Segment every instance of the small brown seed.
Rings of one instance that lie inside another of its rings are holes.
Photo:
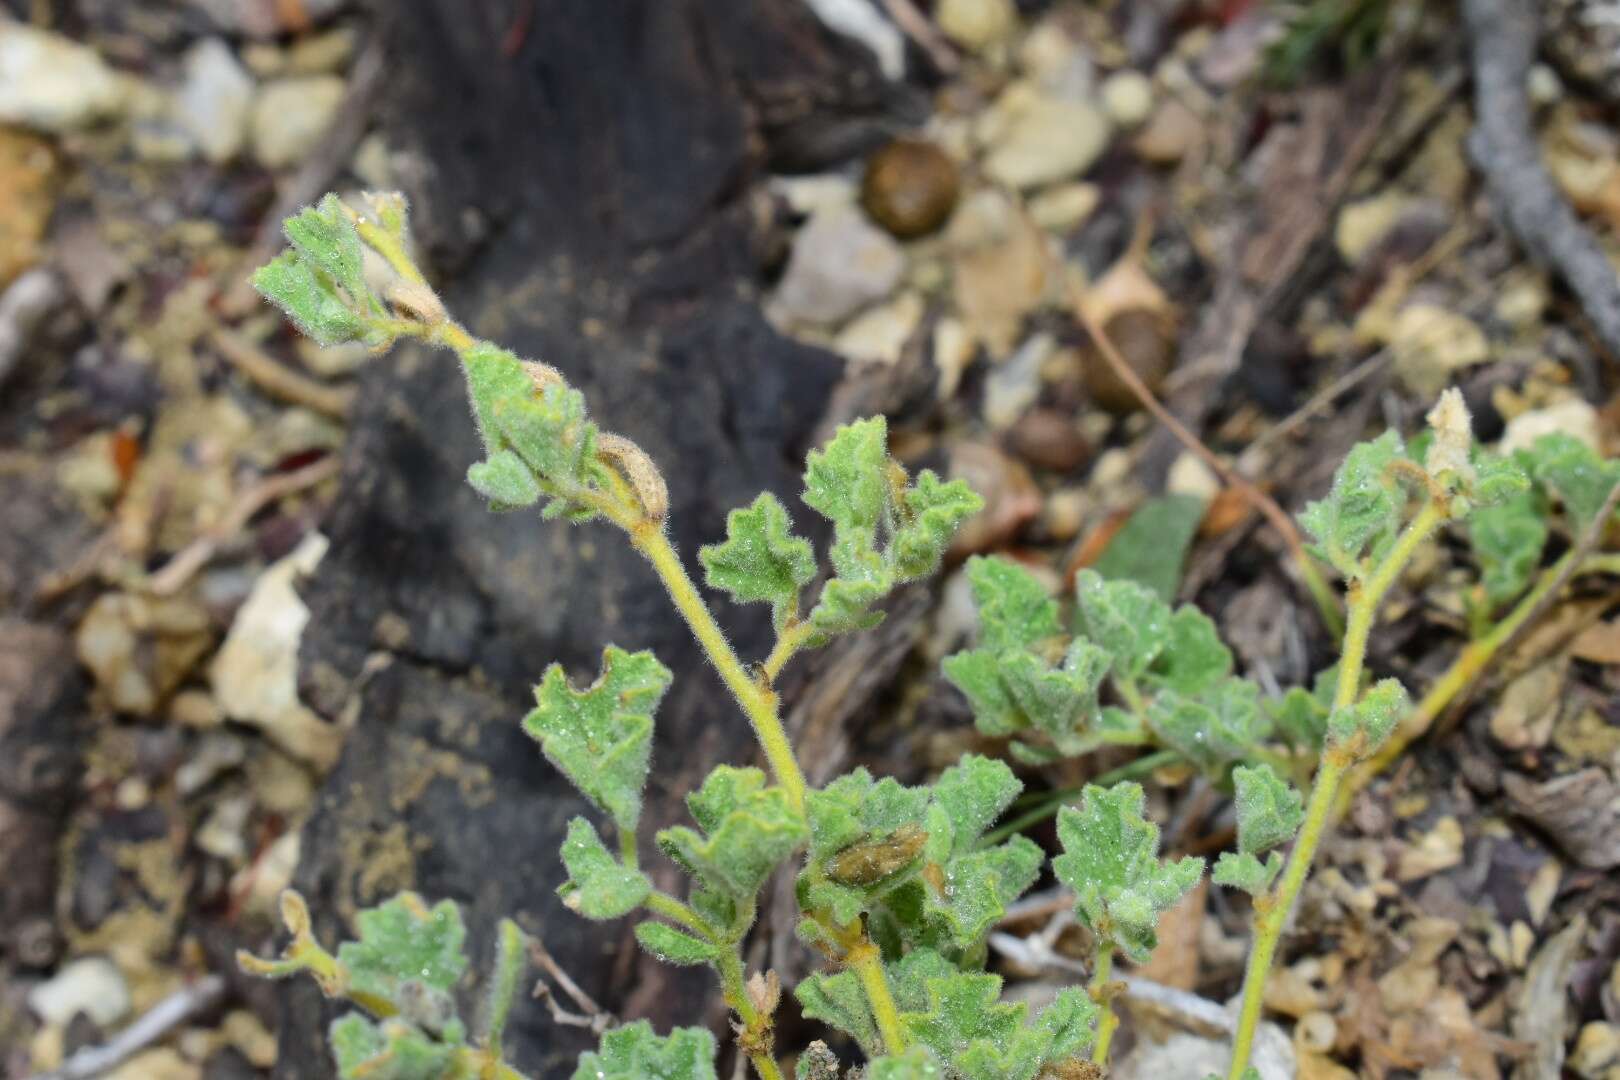
[[[868,214],[892,234],[901,238],[913,238],[933,232],[944,223],[956,203],[959,187],[958,170],[954,161],[932,142],[903,138],[892,141],[869,157],[862,184],[862,204]]]
[[[919,825],[909,824],[880,839],[858,843],[835,855],[827,865],[827,876],[839,884],[858,887],[873,884],[903,869],[913,861],[922,850],[928,838],[927,834]]]

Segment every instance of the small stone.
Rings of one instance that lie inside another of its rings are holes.
[[[253,107],[255,83],[225,42],[217,38],[206,38],[188,50],[184,61],[185,81],[175,98],[174,108],[176,120],[209,162],[220,164],[235,158],[245,146]]]
[[[795,238],[788,266],[768,308],[775,321],[824,325],[839,323],[861,309],[888,296],[898,283],[905,269],[905,256],[892,238],[866,221],[859,211],[851,207],[815,213]]]
[[[242,765],[246,758],[246,748],[241,737],[225,732],[214,732],[204,737],[189,758],[175,772],[176,788],[182,796],[189,796],[201,790],[223,774]]]
[[[963,479],[985,498],[985,508],[962,526],[952,543],[949,555],[953,560],[1000,547],[1017,534],[1040,513],[1042,502],[1040,491],[1024,466],[989,444],[975,442],[963,442],[953,448],[950,458],[949,473],[951,477]]]
[[[1421,836],[1417,843],[1402,849],[1394,877],[1399,881],[1410,882],[1457,865],[1462,861],[1464,837],[1462,829],[1456,818],[1448,815],[1439,819],[1431,831]]]
[[[131,593],[105,593],[93,602],[76,631],[76,646],[80,661],[90,670],[108,705],[119,712],[142,716],[150,716],[207,652],[213,640],[206,610],[183,598],[157,598]]]
[[[972,51],[982,51],[1011,35],[1017,24],[1017,12],[1012,0],[941,0],[934,13],[938,26],[951,40]]]
[[[1609,1080],[1613,1074],[1613,1070],[1620,1069],[1620,1026],[1601,1021],[1595,1021],[1583,1025],[1568,1065],[1583,1080]]]
[[[275,38],[291,32],[303,32],[337,14],[347,6],[350,0],[297,0],[296,4],[281,0],[189,0],[190,5],[202,9],[221,31],[262,39]]]
[[[253,108],[251,131],[255,159],[266,168],[279,169],[302,162],[315,148],[330,127],[346,94],[345,80],[336,76],[309,76],[276,80],[263,87]]]
[[[1019,189],[1032,188],[1078,176],[1091,167],[1106,149],[1114,131],[1107,115],[1089,103],[1063,100],[1040,96],[1015,111],[983,163],[986,174],[997,182]]]
[[[221,1029],[224,1038],[233,1047],[255,1068],[268,1070],[275,1065],[277,1054],[277,1038],[254,1013],[245,1009],[237,1009],[226,1014]]]
[[[1160,314],[1144,308],[1122,310],[1107,321],[1104,330],[1130,368],[1154,394],[1159,392],[1172,364],[1175,344],[1173,326]],[[1135,412],[1142,407],[1139,398],[1094,346],[1086,350],[1083,372],[1087,388],[1093,400],[1106,411],[1121,416]]]
[[[1540,106],[1547,106],[1555,104],[1562,99],[1564,92],[1562,82],[1557,73],[1548,64],[1536,63],[1529,70],[1526,81],[1527,94],[1533,105]]]
[[[1007,361],[993,369],[986,383],[984,405],[985,421],[994,430],[1005,430],[1011,427],[1039,398],[1042,382],[1042,369],[1057,344],[1051,335],[1042,333],[1029,338]]]
[[[1208,502],[1214,499],[1222,490],[1222,483],[1215,473],[1201,458],[1189,451],[1183,451],[1172,464],[1167,477],[1166,490],[1168,494],[1192,496]]]
[[[1137,135],[1132,144],[1139,157],[1152,164],[1171,165],[1181,160],[1204,136],[1204,123],[1192,109],[1176,98],[1167,98],[1156,107],[1145,128]]]
[[[1580,398],[1571,398],[1542,408],[1522,413],[1508,421],[1498,449],[1504,455],[1531,448],[1538,439],[1547,434],[1562,433],[1571,436],[1601,454],[1600,421],[1596,408]]]
[[[1003,191],[985,188],[962,202],[948,230],[953,253],[953,298],[975,341],[982,342],[993,357],[1006,357],[1021,340],[1023,320],[1040,306],[1046,295],[1048,280],[1047,238],[1013,204]]]
[[[1453,381],[1456,371],[1485,362],[1490,356],[1490,349],[1483,332],[1471,319],[1434,304],[1414,303],[1404,308],[1394,319],[1389,334],[1395,372],[1410,389],[1424,398],[1432,398]]]
[[[114,1070],[105,1074],[105,1080],[202,1080],[202,1070],[200,1066],[186,1060],[175,1048],[161,1047],[140,1052]]]
[[[215,697],[228,717],[261,728],[289,753],[324,769],[334,763],[339,746],[339,733],[299,701],[297,683],[297,651],[310,611],[294,589],[296,580],[311,573],[324,555],[328,542],[324,536],[313,532],[290,554],[264,571],[240,609],[209,671]]]
[[[1497,743],[1510,750],[1523,750],[1545,746],[1550,737],[1564,700],[1562,691],[1567,671],[1567,659],[1561,658],[1542,663],[1509,683],[1489,721],[1490,733]]]
[[[47,1024],[65,1025],[78,1015],[83,1014],[100,1027],[110,1027],[129,1013],[131,1003],[129,991],[123,975],[111,961],[101,957],[88,957],[69,962],[52,978],[29,991],[27,1001],[30,1008]]]
[[[194,841],[198,849],[206,854],[238,866],[246,861],[248,853],[245,831],[253,806],[252,798],[244,796],[217,800],[208,816],[194,835]]]
[[[893,300],[864,312],[847,325],[835,338],[833,349],[852,361],[891,364],[898,362],[906,345],[921,322],[925,307],[922,297],[914,292],[904,292]]]
[[[1388,235],[1416,200],[1411,196],[1402,192],[1389,190],[1348,204],[1340,212],[1335,228],[1334,239],[1337,250],[1347,264],[1355,265]]]
[[[858,194],[857,186],[849,177],[842,174],[821,174],[802,176],[781,176],[770,178],[769,191],[783,200],[795,215],[811,217],[823,212],[847,208],[856,202]]]
[[[1057,185],[1042,191],[1030,199],[1027,208],[1031,220],[1040,227],[1057,232],[1067,232],[1077,227],[1090,217],[1100,202],[1101,192],[1097,185],[1085,182],[1071,182]]]
[[[210,694],[204,691],[192,689],[178,692],[171,701],[168,710],[169,719],[182,726],[200,731],[218,728],[223,720],[219,708]]]
[[[956,163],[934,143],[916,139],[903,138],[891,142],[868,158],[861,191],[862,205],[870,216],[895,236],[906,239],[922,236],[937,230],[947,220],[956,202],[958,191],[958,169]]]
[[[1151,80],[1139,72],[1128,69],[1111,74],[1102,84],[1101,95],[1105,109],[1114,123],[1123,128],[1135,128],[1147,121],[1152,114],[1154,105],[1153,87]]]
[[[1047,499],[1042,516],[1042,522],[1048,535],[1052,540],[1060,542],[1071,540],[1079,534],[1091,505],[1090,495],[1082,488],[1066,488],[1053,492]]]
[[[962,375],[972,361],[976,351],[976,342],[960,320],[950,317],[944,317],[936,325],[933,332],[932,353],[934,364],[938,373],[936,392],[938,398],[943,401],[954,396]]]
[[[5,210],[0,216],[0,291],[40,261],[44,236],[57,200],[57,158],[51,143],[40,136],[19,129],[0,127],[0,206]]]
[[[119,114],[127,101],[122,79],[94,51],[67,38],[11,20],[0,22],[0,122],[16,124],[53,134],[76,130]]]
[[[1037,467],[1059,473],[1071,473],[1090,458],[1090,446],[1080,432],[1071,414],[1056,409],[1034,408],[1025,413],[1008,431],[1009,448],[1026,462]],[[1048,530],[1052,528],[1052,506],[1049,498],[1047,508]],[[1071,537],[1078,528],[1078,522],[1074,522],[1074,529],[1065,531]]]
[[[356,33],[352,27],[340,26],[326,32],[309,35],[296,40],[287,51],[285,60],[286,72],[293,75],[313,75],[339,73],[346,68],[354,53],[356,42]]]

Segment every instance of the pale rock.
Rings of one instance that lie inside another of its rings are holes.
[[[350,170],[368,188],[375,191],[394,190],[400,186],[394,157],[386,139],[381,133],[374,132],[363,138],[356,150],[350,164]]]
[[[231,895],[244,897],[244,913],[269,916],[277,911],[282,892],[291,886],[301,850],[301,828],[292,828],[285,832],[255,861],[239,870],[232,878]]]
[[[1114,131],[1107,115],[1092,104],[1042,96],[1031,101],[1013,113],[1004,132],[995,140],[983,165],[987,175],[998,182],[1019,189],[1033,188],[1078,176],[1090,168],[1105,151]]]
[[[263,39],[278,37],[291,31],[301,31],[330,18],[349,5],[350,0],[300,0],[296,3],[289,3],[284,0],[187,0],[191,5],[204,11],[221,31]]]
[[[104,1075],[104,1080],[202,1080],[203,1070],[201,1066],[186,1059],[178,1050],[167,1046],[138,1052],[116,1069]]]
[[[47,1024],[66,1025],[77,1015],[84,1014],[98,1026],[107,1027],[122,1019],[130,1011],[131,1001],[128,986],[117,966],[104,957],[86,957],[67,963],[50,979],[28,991],[27,1002],[34,1013]]]
[[[962,375],[972,361],[976,350],[976,343],[964,324],[955,317],[942,317],[935,326],[932,337],[932,357],[938,376],[936,391],[937,397],[942,401],[950,399],[955,393]]]
[[[211,732],[202,738],[196,748],[175,772],[175,787],[181,795],[188,796],[200,791],[220,776],[244,763],[247,755],[243,739],[229,732]]]
[[[99,519],[121,490],[124,481],[115,461],[113,447],[115,436],[112,432],[98,432],[88,436],[61,453],[55,465],[56,482],[59,487],[76,498],[82,508]]]
[[[310,75],[339,73],[346,68],[353,56],[357,39],[354,27],[341,25],[325,32],[306,36],[294,41],[286,53],[286,72],[295,75]]]
[[[1508,421],[1498,448],[1500,453],[1505,455],[1530,448],[1544,435],[1558,433],[1569,435],[1601,454],[1599,415],[1593,405],[1579,398],[1570,398],[1544,407],[1522,413]]]
[[[256,1014],[246,1009],[236,1009],[226,1014],[220,1029],[226,1041],[246,1058],[251,1065],[260,1070],[268,1070],[274,1067],[277,1057],[277,1038]]]
[[[279,169],[300,163],[312,152],[329,129],[347,92],[344,80],[336,76],[308,76],[274,80],[262,88],[254,105],[251,124],[254,158],[266,168]]]
[[[1042,522],[1048,535],[1054,540],[1060,542],[1070,540],[1079,534],[1091,505],[1090,495],[1082,488],[1064,488],[1049,494],[1043,509]]]
[[[1101,94],[1104,107],[1114,123],[1122,128],[1135,128],[1148,120],[1154,108],[1154,96],[1151,80],[1136,70],[1125,69],[1111,75],[1102,83]]]
[[[856,181],[848,176],[840,174],[818,174],[814,175],[771,177],[768,186],[770,192],[782,199],[793,213],[808,217],[823,212],[852,207],[857,202],[859,191]]]
[[[0,23],[0,121],[57,134],[79,129],[121,113],[126,102],[125,80],[89,48],[60,35],[9,20]]]
[[[1510,272],[1501,279],[1493,309],[1496,318],[1517,330],[1528,331],[1538,328],[1552,299],[1544,273],[1533,270]]]
[[[1620,1027],[1603,1021],[1593,1021],[1584,1025],[1577,1038],[1575,1048],[1568,1063],[1572,1071],[1583,1080],[1609,1080],[1620,1067]]]
[[[158,598],[135,593],[105,592],[92,603],[76,631],[76,648],[79,659],[91,672],[106,703],[117,712],[142,716],[151,715],[207,652],[213,640],[207,611],[183,597]]]
[[[984,189],[962,201],[948,229],[948,240],[953,252],[953,295],[959,311],[975,341],[982,342],[995,359],[1008,356],[1021,339],[1023,319],[1042,305],[1048,289],[1047,237],[1000,190]]]
[[[1176,459],[1168,472],[1166,490],[1168,494],[1193,496],[1207,502],[1215,498],[1222,489],[1221,481],[1215,473],[1201,458],[1189,451],[1184,451]]]
[[[885,232],[870,223],[853,206],[821,211],[813,215],[796,237],[786,271],[767,309],[774,322],[792,324],[828,325],[841,322],[860,309],[887,297],[899,282],[905,269],[905,256],[898,243]]]
[[[985,387],[984,414],[986,422],[992,430],[1003,431],[1009,428],[1033,405],[1040,395],[1042,367],[1057,345],[1052,335],[1041,333],[1033,336],[1019,348],[1013,356],[992,370]]]
[[[964,523],[953,540],[948,557],[951,561],[976,553],[998,549],[1040,514],[1042,495],[1027,468],[989,443],[963,442],[953,447],[950,454],[948,473],[952,479],[963,479],[986,500],[984,509]]]
[[[1433,397],[1453,381],[1459,370],[1486,362],[1490,356],[1489,346],[1482,330],[1470,318],[1434,304],[1414,303],[1402,309],[1395,317],[1388,333],[1395,372],[1410,389],[1425,398]]]
[[[1561,709],[1568,661],[1566,656],[1542,663],[1514,679],[1501,694],[1500,700],[1489,721],[1489,731],[1498,744],[1510,750],[1524,750],[1546,746]]]
[[[1084,101],[1092,99],[1096,93],[1096,70],[1090,51],[1063,26],[1061,19],[1049,19],[1025,37],[1018,54],[1020,65],[1034,87],[1047,95],[1061,100]]]
[[[1554,105],[1561,100],[1564,94],[1563,84],[1555,70],[1543,63],[1537,63],[1532,65],[1527,75],[1526,82],[1527,94],[1532,104],[1539,107]]]
[[[185,81],[174,98],[174,118],[208,161],[218,164],[233,160],[246,146],[256,84],[225,42],[217,38],[206,38],[188,50],[184,60]]]
[[[216,801],[207,817],[192,837],[198,849],[204,853],[235,865],[240,865],[246,861],[249,854],[245,832],[253,807],[252,797],[241,796]]]
[[[297,580],[311,573],[324,555],[329,541],[316,532],[305,538],[293,552],[266,569],[237,613],[225,641],[211,664],[210,677],[215,696],[228,718],[259,727],[289,753],[322,768],[334,763],[339,746],[339,733],[298,700],[297,663],[299,644],[310,613],[294,587]]]
[[[1110,1065],[1107,1075],[1111,1080],[1203,1080],[1211,1075],[1224,1076],[1230,1063],[1231,1050],[1228,1039],[1212,1039],[1185,1032],[1174,1032],[1163,1042],[1139,1041],[1130,1052]],[[1262,1021],[1257,1033],[1250,1063],[1262,1080],[1293,1080],[1297,1072],[1295,1050],[1278,1025]]]
[[[1179,161],[1204,138],[1204,121],[1188,105],[1176,98],[1167,98],[1158,104],[1145,127],[1137,134],[1132,144],[1139,157],[1152,164],[1171,165]]]
[[[1387,236],[1416,201],[1413,196],[1393,190],[1386,191],[1345,205],[1339,214],[1334,233],[1335,246],[1346,263],[1355,265]]]
[[[1017,13],[1013,0],[941,0],[933,13],[939,27],[951,40],[972,51],[982,51],[1010,36],[1017,25]]]
[[[834,341],[834,350],[856,362],[896,363],[900,358],[905,346],[920,323],[925,309],[924,301],[918,293],[907,291],[892,300],[863,312],[841,330]]]
[[[1100,203],[1101,193],[1097,185],[1086,182],[1071,182],[1057,185],[1041,191],[1029,200],[1027,210],[1032,221],[1040,227],[1057,232],[1066,232],[1080,225],[1090,217]]]
[[[1455,817],[1449,815],[1439,819],[1431,831],[1421,836],[1416,843],[1401,850],[1394,878],[1402,882],[1414,881],[1457,865],[1462,861],[1464,837],[1461,826]]]

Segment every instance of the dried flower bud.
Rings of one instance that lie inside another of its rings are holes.
[[[648,518],[655,523],[662,523],[668,515],[669,501],[667,485],[661,473],[648,455],[633,442],[619,435],[604,433],[597,438],[598,458],[615,470],[628,481]]]
[[[443,322],[448,316],[437,295],[428,286],[416,282],[394,281],[387,287],[386,299],[396,309],[425,324],[435,324]]]
[[[523,361],[523,366],[530,380],[536,391],[543,394],[546,388],[555,385],[566,385],[566,380],[558,369],[550,365],[536,361]]]
[[[1453,387],[1444,391],[1426,418],[1435,436],[1426,456],[1425,469],[1436,478],[1448,473],[1458,482],[1467,483],[1474,479],[1475,473],[1469,457],[1472,445],[1471,416],[1459,390]]]
[[[929,836],[919,825],[909,824],[880,839],[859,843],[839,853],[830,860],[827,866],[827,876],[839,884],[851,886],[863,886],[875,883],[901,870],[911,863],[922,850]]]

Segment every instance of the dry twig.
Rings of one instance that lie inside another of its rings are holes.
[[[332,387],[283,365],[246,338],[231,330],[221,327],[210,334],[210,341],[221,354],[250,380],[273,397],[308,408],[339,420],[346,416],[353,401],[354,391],[352,387]]]
[[[34,1076],[31,1080],[88,1080],[108,1072],[165,1036],[172,1030],[195,1016],[212,1008],[224,999],[227,987],[225,977],[211,974],[168,996],[106,1043],[76,1051],[59,1069]]]
[[[560,1024],[587,1028],[597,1035],[616,1022],[614,1016],[605,1010],[578,985],[557,963],[537,935],[527,934],[529,954],[534,963],[553,979],[580,1011],[576,1013],[566,1009],[557,1001],[554,993],[544,981],[538,981],[533,991],[533,997],[544,1000],[555,1021]]]

